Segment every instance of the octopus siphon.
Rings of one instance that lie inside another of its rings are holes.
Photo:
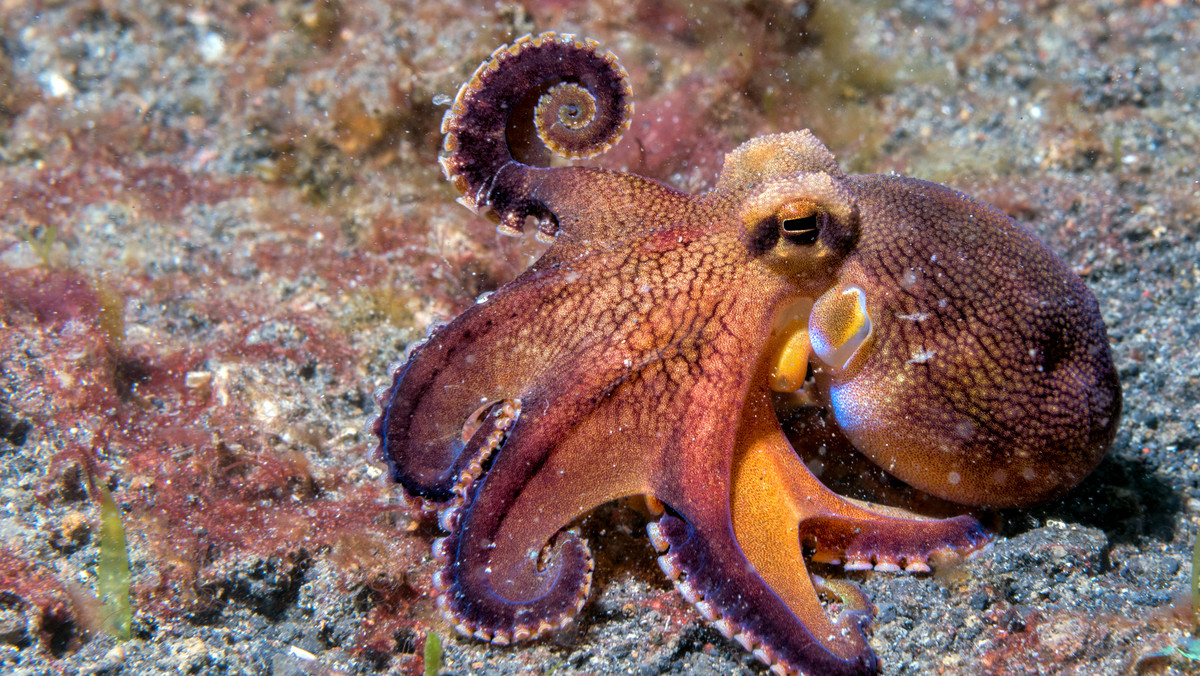
[[[500,232],[519,236],[530,222],[549,247],[530,268],[416,345],[379,395],[378,451],[410,502],[433,512],[446,535],[434,542],[436,602],[447,621],[461,633],[500,645],[535,639],[570,623],[589,597],[594,560],[575,522],[601,504],[643,495],[652,515],[647,531],[662,568],[682,595],[713,625],[779,674],[870,674],[879,668],[865,637],[873,606],[854,584],[815,575],[810,569],[926,572],[942,559],[967,556],[987,545],[989,536],[973,516],[938,519],[836,495],[816,478],[791,444],[773,404],[778,394],[804,391],[828,411],[839,432],[866,458],[917,490],[966,506],[1023,506],[1059,495],[1094,470],[1113,440],[1122,398],[1097,302],[1081,280],[1032,233],[998,210],[941,185],[894,175],[846,175],[825,146],[807,130],[756,137],[727,154],[715,188],[696,196],[635,174],[582,166],[551,166],[551,153],[567,159],[591,158],[612,146],[630,125],[632,106],[627,74],[612,54],[570,34],[542,33],[500,48],[464,83],[444,120],[443,168],[468,210],[494,219]]]

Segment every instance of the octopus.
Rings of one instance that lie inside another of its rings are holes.
[[[531,222],[548,248],[531,267],[416,345],[377,396],[383,410],[373,426],[380,454],[410,503],[434,514],[446,534],[434,543],[436,605],[456,631],[500,646],[535,639],[570,624],[590,595],[594,560],[577,522],[603,503],[640,496],[649,511],[648,537],[674,587],[719,631],[743,646],[777,674],[870,674],[880,667],[866,639],[873,606],[854,583],[817,574],[867,570],[916,573],[985,548],[991,537],[971,515],[936,519],[835,494],[810,471],[779,420],[777,398],[802,393],[824,408],[840,434],[863,456],[914,489],[968,507],[1013,507],[1047,500],[1075,485],[1098,465],[1114,436],[1122,398],[1097,302],[1079,278],[1032,233],[998,210],[941,185],[895,175],[846,175],[828,149],[808,130],[755,137],[729,153],[713,189],[695,196],[639,175],[558,161],[591,158],[612,146],[630,125],[632,93],[624,67],[594,41],[545,32],[499,48],[462,87],[444,119],[442,168],[468,210],[494,219],[501,234],[520,235]]]

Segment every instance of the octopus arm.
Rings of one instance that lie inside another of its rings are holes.
[[[773,579],[790,576],[795,565],[803,569],[799,547],[811,548],[814,561],[842,565],[851,570],[864,570],[929,572],[930,561],[971,553],[989,541],[978,522],[968,515],[947,519],[931,519],[900,509],[846,498],[830,491],[808,470],[790,445],[764,395],[750,397],[735,456],[732,507],[734,526],[744,548],[770,556],[754,556],[764,564],[757,567]],[[787,556],[776,545],[786,531]]]
[[[829,583],[810,573],[803,555],[804,546],[816,550],[812,558],[859,569],[858,563],[876,561],[880,570],[898,570],[901,562],[911,570],[928,571],[926,563],[933,554],[968,554],[988,541],[977,522],[969,517],[941,520],[926,519],[900,510],[850,501],[827,490],[802,464],[780,429],[764,387],[747,392],[745,409],[735,423],[732,462],[725,477],[711,471],[682,473],[662,493],[671,511],[650,528],[651,538],[662,554],[659,562],[681,591],[719,629],[781,673],[866,674],[876,671],[877,662],[862,632],[871,615],[871,605],[853,585]],[[832,597],[841,604],[841,612],[830,618],[820,597]],[[729,501],[713,501],[712,496],[724,479]]]
[[[531,412],[533,393],[555,382],[574,382],[584,391],[598,390],[630,370],[627,364],[644,360],[645,344],[625,341],[623,337],[638,327],[638,315],[616,316],[611,299],[620,297],[630,282],[612,270],[631,269],[626,252],[601,247],[573,246],[564,241],[552,247],[566,258],[542,262],[432,334],[429,340],[415,349],[405,365],[395,372],[393,386],[383,394],[383,413],[375,427],[381,439],[380,451],[395,477],[411,495],[436,502],[448,501],[462,472],[476,459],[492,430],[485,423],[501,413],[502,401]],[[573,365],[587,365],[575,376],[564,372]]]
[[[720,422],[711,411],[738,410],[749,376],[745,365],[731,373],[728,364],[716,369],[711,362],[724,359],[687,341],[662,346],[609,382],[596,382],[587,372],[604,370],[603,365],[592,361],[560,372],[553,387],[537,390],[522,402],[523,412],[488,469],[466,489],[464,505],[441,519],[452,533],[438,548],[447,566],[439,576],[445,615],[460,631],[500,642],[532,638],[562,626],[578,612],[589,590],[591,562],[586,543],[565,527],[597,506],[622,497],[643,494],[672,495],[672,469],[685,448],[712,449],[724,471],[714,476],[714,486],[724,486],[736,422]]]
[[[538,312],[553,300],[570,282],[569,271],[557,267],[527,273],[486,300],[468,309],[413,350],[406,364],[395,372],[393,384],[384,395],[384,411],[376,425],[381,439],[380,449],[394,477],[412,495],[437,502],[448,501],[460,474],[479,454],[488,434],[472,433],[472,425],[491,433],[489,422],[497,413],[498,402],[509,401],[519,406],[520,399],[556,354],[546,333],[533,330]]]

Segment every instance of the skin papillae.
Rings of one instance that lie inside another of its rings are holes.
[[[920,490],[967,505],[1016,506],[1044,500],[1073,486],[1096,466],[1112,440],[1120,409],[1120,391],[1096,301],[1078,278],[1034,236],[999,211],[940,185],[894,176],[848,176],[809,131],[759,137],[729,153],[715,189],[701,195],[686,194],[644,177],[595,168],[546,166],[547,149],[567,157],[587,157],[610,147],[629,124],[631,94],[623,68],[593,42],[547,33],[500,48],[463,87],[445,119],[443,168],[469,208],[517,235],[531,218],[551,245],[534,266],[416,346],[380,399],[379,451],[410,500],[437,512],[447,535],[434,544],[438,606],[459,632],[500,644],[532,639],[566,625],[590,593],[592,561],[588,546],[570,525],[601,503],[645,495],[657,518],[647,529],[665,573],[708,620],[780,674],[865,674],[878,669],[864,636],[872,607],[854,585],[809,574],[809,565],[926,573],[931,562],[975,552],[989,539],[971,516],[940,520],[836,496],[813,476],[785,437],[772,403],[773,392],[811,388],[858,451]]]

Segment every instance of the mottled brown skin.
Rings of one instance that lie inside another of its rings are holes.
[[[1080,281],[1034,237],[997,211],[941,186],[905,178],[843,175],[829,151],[808,132],[759,137],[729,154],[716,189],[696,197],[635,175],[581,167],[546,168],[527,164],[545,153],[527,146],[534,117],[545,146],[571,158],[593,154],[611,145],[628,124],[630,92],[616,58],[570,36],[545,34],[502,48],[465,84],[445,121],[445,169],[470,209],[496,218],[502,231],[520,233],[528,216],[553,244],[529,270],[437,331],[413,352],[381,399],[380,451],[411,500],[436,509],[448,535],[435,544],[439,606],[459,632],[501,644],[534,638],[569,623],[588,596],[592,566],[588,546],[569,526],[603,502],[644,495],[660,514],[649,530],[664,570],[703,615],[779,673],[865,674],[878,668],[863,633],[871,605],[854,586],[809,576],[803,550],[816,562],[860,569],[927,571],[931,557],[970,554],[988,541],[974,518],[936,520],[843,498],[827,490],[797,458],[771,406],[772,390],[801,380],[811,357],[819,395],[856,446],[884,468],[925,491],[966,504],[1015,505],[1038,501],[1070,487],[1095,467],[1113,436],[1121,397],[1095,301]],[[819,595],[842,600],[842,611],[830,618]]]

